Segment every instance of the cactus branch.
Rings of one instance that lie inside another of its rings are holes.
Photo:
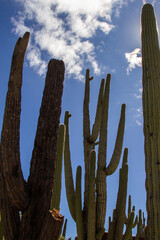
[[[79,166],[77,167],[76,180],[76,198],[75,196],[76,204],[76,222],[77,230],[78,240],[84,240],[84,236],[83,223],[84,225],[83,220],[82,204],[81,193],[81,167]]]
[[[105,171],[106,173],[106,175],[110,175],[114,173],[117,168],[119,164],[122,150],[123,140],[124,135],[125,121],[125,108],[126,108],[125,104],[122,104],[121,110],[121,114],[119,124],[117,135],[116,141],[113,154],[110,162]]]
[[[56,154],[55,171],[55,175],[53,187],[52,192],[51,209],[56,208],[54,209],[59,210],[60,203],[61,191],[61,183],[62,167],[62,163],[64,150],[65,138],[65,125],[61,124],[59,127],[58,134],[57,151]]]
[[[28,203],[29,199],[26,189],[26,187],[21,168],[20,157],[20,148],[19,144],[20,126],[21,101],[21,99],[22,74],[24,58],[28,43],[30,34],[28,32],[24,34],[23,38],[19,38],[16,44],[13,54],[8,89],[6,100],[5,112],[3,122],[3,126],[1,136],[1,147],[3,170],[8,194],[11,200],[16,207],[21,210],[25,209]]]
[[[65,176],[65,180],[66,194],[69,208],[72,218],[76,221],[75,201],[75,195],[74,184],[72,171],[71,162],[70,152],[69,137],[69,119],[71,116],[71,114],[67,111],[66,110],[65,115],[64,123],[66,127],[66,137],[65,142],[64,159],[64,164]]]

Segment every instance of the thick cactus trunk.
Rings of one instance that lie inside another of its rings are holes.
[[[159,43],[155,17],[153,8],[151,4],[147,4],[143,6],[142,13],[142,53],[143,75],[143,107],[144,125],[145,147],[145,156],[146,178],[147,204],[147,211],[148,215],[147,222],[146,239],[160,239],[160,167],[160,127],[160,58]]]
[[[27,183],[23,178],[20,161],[19,137],[20,123],[21,101],[21,96],[22,74],[24,58],[29,38],[29,33],[26,33],[23,37],[18,40],[13,53],[12,63],[7,95],[3,126],[1,137],[0,156],[1,176],[1,206],[2,218],[5,240],[33,240],[58,239],[63,223],[63,218],[58,212],[52,211],[54,212],[49,211],[52,194],[53,179],[55,166],[54,165],[57,147],[57,133],[59,126],[59,122],[61,110],[61,101],[63,89],[64,71],[64,63],[53,59],[49,62],[45,85],[38,123],[37,130],[32,157],[29,178]],[[20,221],[19,211],[22,211],[22,218]]]

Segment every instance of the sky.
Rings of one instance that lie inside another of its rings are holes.
[[[128,193],[132,198],[132,205],[135,205],[137,215],[140,208],[146,214],[145,169],[143,126],[142,89],[141,46],[141,30],[140,21],[141,9],[146,0],[83,0],[6,0],[0,0],[0,29],[1,33],[0,44],[0,69],[1,73],[0,86],[0,128],[2,128],[5,100],[10,70],[11,59],[14,47],[18,37],[23,35],[28,30],[31,34],[29,45],[26,53],[23,72],[22,101],[20,140],[21,162],[24,176],[27,180],[30,163],[43,91],[48,60],[52,58],[61,59],[65,62],[66,69],[62,105],[61,122],[63,124],[64,114],[67,109],[72,115],[70,122],[70,137],[71,157],[74,180],[76,175],[76,169],[78,165],[82,165],[82,185],[84,174],[82,120],[85,72],[88,67],[90,70],[90,74],[94,76],[94,80],[91,82],[90,115],[92,125],[94,119],[99,88],[101,79],[106,77],[109,72],[112,76],[111,81],[109,111],[107,158],[107,162],[109,162],[113,151],[120,114],[121,103],[126,103],[126,122],[123,148],[127,147],[129,149],[128,160],[129,167],[128,186]],[[107,177],[107,211],[105,228],[108,229],[108,217],[112,215],[113,210],[116,205],[116,198],[118,189],[119,171],[122,162],[121,158],[120,166],[112,176]],[[68,221],[67,232],[66,237],[74,239],[76,235],[76,226],[69,213],[65,192],[64,173],[62,174],[62,190],[60,212]],[[154,7],[158,25],[160,26],[160,0],[151,0],[146,3],[152,3]],[[82,186],[82,197],[84,190]]]

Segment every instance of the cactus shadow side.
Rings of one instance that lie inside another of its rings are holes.
[[[27,31],[22,38],[19,38],[15,46],[12,59],[10,75],[8,86],[1,138],[0,149],[0,186],[1,196],[0,206],[5,240],[38,240],[53,239],[57,240],[60,234],[63,222],[63,218],[56,210],[50,211],[50,205],[52,194],[53,178],[54,180],[55,161],[57,146],[57,135],[61,110],[61,101],[63,90],[63,85],[65,68],[63,61],[51,59],[48,65],[48,70],[46,75],[45,84],[38,122],[37,129],[32,156],[28,181],[24,180],[21,168],[19,139],[20,127],[21,97],[22,75],[24,58],[30,35]],[[21,219],[19,213],[20,211],[22,214]]]

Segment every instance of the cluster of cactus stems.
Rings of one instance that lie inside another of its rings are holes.
[[[120,118],[114,150],[110,161],[107,167],[107,140],[109,97],[111,75],[108,74],[106,80],[102,79],[99,91],[95,120],[91,131],[90,122],[89,106],[90,98],[90,83],[93,79],[90,75],[89,69],[86,70],[85,89],[83,107],[83,137],[85,170],[84,193],[84,202],[82,205],[81,186],[82,171],[80,166],[77,167],[76,178],[76,183],[74,187],[70,153],[69,128],[69,119],[71,115],[67,110],[65,114],[64,124],[59,125],[59,120],[61,109],[61,99],[63,87],[64,71],[64,65],[62,61],[52,60],[49,62],[45,86],[31,163],[30,174],[27,182],[24,180],[20,162],[19,139],[21,100],[22,73],[24,57],[29,39],[29,33],[25,33],[24,37],[18,40],[14,50],[10,76],[1,138],[0,151],[0,191],[1,197],[0,206],[2,217],[2,222],[0,226],[0,239],[3,239],[2,228],[2,223],[4,232],[5,240],[25,239],[35,240],[38,236],[40,240],[44,240],[50,238],[57,240],[59,236],[62,227],[63,219],[58,212],[60,204],[62,165],[63,154],[64,156],[64,162],[66,194],[69,208],[72,217],[76,223],[78,240],[100,240],[105,232],[104,226],[106,215],[107,194],[106,177],[114,173],[119,165],[122,149],[125,124],[125,104],[122,104]],[[154,11],[151,4],[145,4],[142,9],[141,24],[142,22],[142,55],[143,77],[143,105],[145,148],[146,183],[147,199],[147,227],[145,228],[145,217],[139,209],[139,216],[135,216],[135,207],[131,208],[131,198],[129,195],[128,208],[128,215],[125,214],[128,176],[128,165],[127,161],[128,153],[128,148],[124,150],[122,166],[119,173],[119,186],[117,198],[116,207],[113,212],[113,218],[109,220],[109,228],[107,236],[107,240],[128,240],[132,239],[132,229],[137,226],[137,231],[136,240],[144,236],[144,229],[145,229],[145,240],[153,239],[160,240],[160,207],[159,203],[160,199],[160,153],[159,149],[160,139],[160,73],[159,69],[160,63],[160,58],[159,43],[156,22]],[[52,228],[56,221],[52,216],[58,216],[59,225],[56,229],[57,233],[52,232]],[[64,225],[64,229],[61,235],[61,239],[65,239],[67,219]],[[95,150],[95,145],[98,145],[98,155]],[[55,168],[54,184],[53,183],[53,172]],[[122,232],[126,223],[126,228],[125,233]],[[18,212],[22,212],[21,220]]]
[[[146,184],[147,197],[147,201],[146,205],[147,209],[147,224],[145,238],[147,240],[151,239],[160,240],[160,146],[160,82],[160,54],[158,34],[157,29],[156,20],[153,7],[151,4],[145,4],[142,9],[141,21],[142,29],[141,37],[142,39],[142,62],[143,74],[142,78],[143,88],[143,117],[144,121],[145,153]]]
[[[69,119],[72,115],[66,110],[64,122],[66,129],[66,134],[64,156],[65,182],[67,199],[70,212],[72,217],[76,223],[78,239],[81,240],[88,240],[101,239],[102,236],[105,230],[104,228],[106,212],[107,191],[106,182],[106,176],[114,173],[118,166],[120,160],[122,149],[124,132],[125,122],[125,104],[122,104],[121,113],[114,150],[109,164],[106,168],[107,142],[108,111],[109,103],[109,95],[111,74],[108,74],[106,80],[102,79],[99,92],[96,114],[94,123],[92,128],[92,132],[90,132],[90,117],[89,113],[90,89],[90,81],[94,78],[90,76],[88,68],[86,72],[85,90],[83,108],[83,135],[84,151],[85,173],[84,207],[82,206],[81,187],[81,167],[78,165],[76,176],[76,186],[74,189],[74,183],[73,179],[70,155],[69,134]],[[96,156],[95,145],[98,145],[98,160],[96,161]],[[121,181],[125,180],[121,175]],[[96,169],[96,165],[97,163],[97,172]]]
[[[110,216],[109,219],[109,230],[106,237],[102,239],[111,240],[121,239],[124,240],[131,240],[133,239],[132,234],[132,229],[136,227],[137,225],[137,232],[135,237],[134,238],[135,240],[144,239],[144,233],[145,223],[144,212],[143,215],[143,219],[142,216],[142,212],[143,211],[139,210],[139,215],[135,217],[135,206],[131,207],[131,197],[129,194],[128,203],[128,208],[127,217],[125,213],[126,203],[126,195],[127,179],[126,179],[128,176],[127,172],[124,173],[126,174],[123,174],[123,178],[126,182],[119,181],[119,187],[117,201],[116,205],[116,209],[113,210],[113,219],[112,221]],[[127,164],[126,159],[127,161],[127,153],[124,152],[122,167],[120,170],[122,173],[123,171],[128,171]],[[121,190],[120,189],[125,189],[125,193],[123,190],[123,195],[121,198],[120,194]],[[126,226],[125,233],[124,231],[124,223]],[[125,168],[127,169],[127,170],[124,170],[124,163],[126,166]],[[125,188],[123,188],[122,182],[124,184],[125,184]],[[121,179],[121,175],[120,174],[120,179]],[[127,149],[124,150],[127,151]],[[122,198],[122,203],[121,201]]]
[[[30,174],[27,181],[24,180],[21,168],[20,155],[20,145],[19,141],[20,129],[21,97],[22,75],[24,58],[28,43],[30,34],[27,31],[22,38],[19,38],[15,46],[13,54],[5,108],[2,131],[1,135],[0,152],[0,207],[5,240],[41,240],[50,239],[57,240],[61,231],[63,223],[63,217],[55,210],[50,211],[50,206],[52,195],[52,189],[54,177],[55,162],[57,149],[57,135],[59,124],[61,109],[61,101],[63,89],[64,73],[65,70],[63,61],[51,59],[48,65],[48,69],[46,77],[45,84],[35,140],[31,159]],[[64,127],[62,127],[62,134],[62,138],[64,141]],[[20,211],[22,214],[20,217]]]

